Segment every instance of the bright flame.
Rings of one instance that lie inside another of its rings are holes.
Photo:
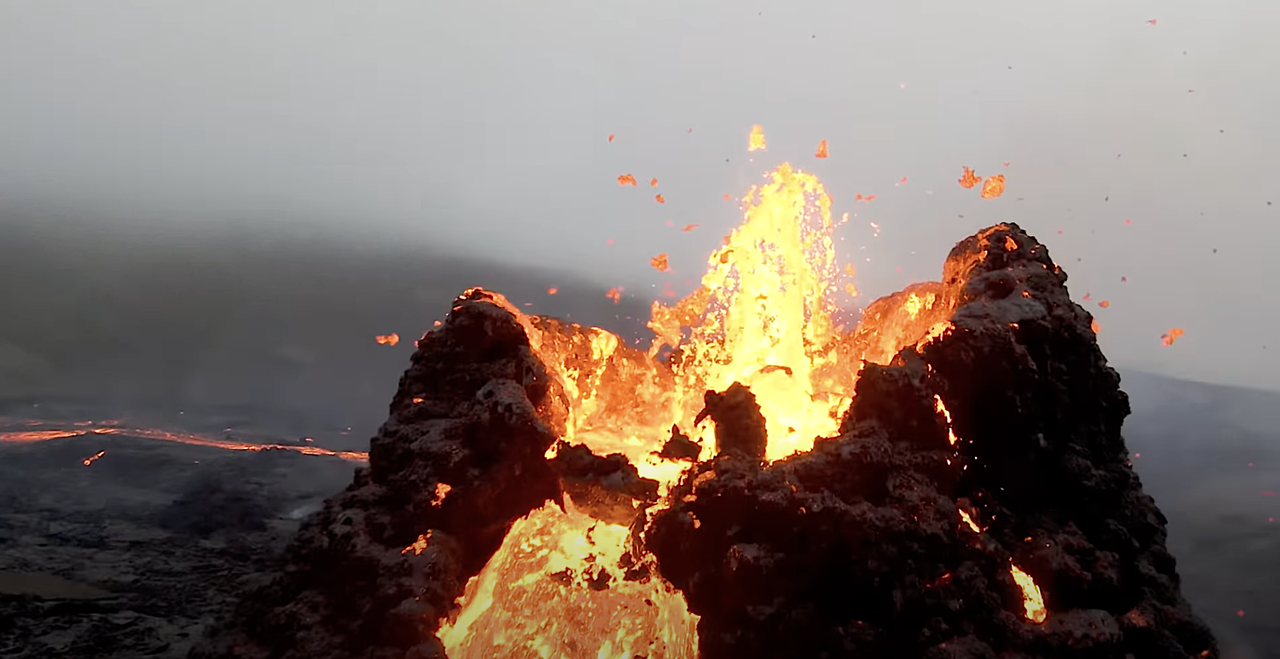
[[[784,164],[771,174],[771,181],[748,191],[744,222],[729,235],[724,246],[711,254],[701,288],[669,308],[655,301],[649,326],[657,334],[649,354],[656,355],[663,346],[678,346],[682,356],[675,366],[676,387],[670,422],[687,429],[702,406],[705,390],[723,391],[736,381],[748,386],[755,395],[768,425],[768,460],[775,460],[812,448],[815,437],[835,435],[847,397],[834,392],[850,391],[850,379],[816,377],[821,367],[835,362],[832,346],[838,335],[832,321],[837,270],[832,233],[831,201],[817,177]],[[693,431],[705,446],[712,446],[712,423]]]
[[[618,566],[628,545],[628,528],[604,523],[576,510],[569,499],[564,513],[552,502],[516,522],[482,573],[468,582],[461,611],[442,627],[439,635],[451,659],[491,659],[579,658],[628,659],[639,655],[656,659],[694,658],[697,653],[696,618],[688,613],[682,595],[657,578],[627,582]],[[528,615],[533,610],[544,611],[548,615]]]
[[[863,360],[886,365],[904,346],[922,346],[949,332],[956,298],[936,282],[867,306],[860,323],[848,334],[834,324],[835,298],[844,283],[836,266],[830,200],[819,178],[784,164],[743,197],[744,220],[709,257],[699,287],[675,303],[653,302],[649,326],[656,336],[646,355],[608,331],[521,315],[531,346],[562,386],[570,411],[563,440],[588,447],[596,455],[622,454],[643,477],[658,481],[661,498],[687,469],[687,463],[658,456],[674,425],[701,446],[700,460],[714,453],[714,422],[693,426],[708,390],[723,391],[736,381],[750,388],[762,411],[768,434],[766,457],[770,462],[812,448],[815,438],[836,435]],[[628,527],[597,520],[565,502],[567,513],[550,504],[517,521],[487,565],[468,583],[458,609],[440,631],[447,653],[455,659],[489,657],[591,659],[611,658],[690,659],[696,655],[696,617],[687,610],[683,598],[657,577],[642,582],[619,579],[633,566]],[[765,148],[763,130],[757,125],[751,132],[750,150]],[[649,264],[663,271],[670,264],[659,254]],[[938,398],[937,409],[951,426],[950,414]],[[607,295],[617,304],[623,290],[613,287]],[[667,505],[662,499],[643,514],[649,515]],[[979,528],[962,512],[961,517],[979,534]],[[545,456],[555,458],[554,445]]]
[[[925,305],[923,300],[915,293],[908,294],[908,296],[904,304],[904,311],[912,318],[916,317],[920,311]]]
[[[761,125],[754,125],[749,135],[748,147],[748,151],[754,151],[766,149],[766,139]]]
[[[543,329],[534,318],[525,322],[533,348],[556,373],[572,405],[565,441],[586,444],[596,455],[623,453],[643,477],[657,480],[664,495],[688,464],[656,457],[674,424],[702,445],[702,459],[712,457],[714,424],[692,427],[707,389],[722,391],[736,381],[752,388],[768,425],[770,461],[811,448],[816,436],[835,436],[847,400],[859,362],[837,363],[835,345],[839,335],[832,320],[838,273],[835,260],[830,200],[818,178],[784,164],[745,196],[744,221],[708,259],[708,269],[696,291],[671,305],[654,302],[649,325],[657,335],[648,356],[628,347],[618,336],[598,328],[577,328],[570,339]],[[696,656],[696,617],[688,612],[682,596],[657,577],[643,582],[620,580],[629,533],[626,527],[598,521],[569,507],[567,514],[550,505],[517,522],[485,568],[469,583],[454,621],[443,626],[441,636],[450,657],[526,657],[687,659]],[[668,370],[653,360],[665,346],[678,349]],[[605,572],[611,576],[607,588],[590,588]],[[546,616],[527,616],[532,606],[557,613]],[[751,143],[764,147],[763,132],[756,126]],[[661,254],[650,265],[661,270],[668,264]],[[633,378],[620,386],[605,375]],[[617,302],[621,289],[611,289],[609,296]],[[648,371],[653,378],[633,377]]]
[[[1035,623],[1039,624],[1044,622],[1047,618],[1047,610],[1044,603],[1042,592],[1031,576],[1010,562],[1011,575],[1023,593],[1025,617]]]
[[[1010,574],[1022,592],[1025,618],[1037,624],[1042,624],[1047,618],[1047,609],[1045,605],[1042,592],[1031,576],[1010,561]],[[967,512],[962,509],[958,509],[959,515],[964,523],[975,533],[982,533],[982,531]]]
[[[935,395],[935,410],[943,416],[947,426],[949,443],[954,446],[958,440],[952,428],[952,421],[951,416],[943,401],[939,395]]]

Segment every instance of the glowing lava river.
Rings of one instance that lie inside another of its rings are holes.
[[[359,463],[367,462],[367,452],[337,451],[309,445],[243,442],[228,438],[218,438],[202,434],[154,428],[131,427],[116,420],[62,422],[51,420],[0,417],[0,444],[25,444],[78,437],[109,436],[129,437],[243,452],[254,452],[274,450],[290,451],[308,455],[336,457],[347,461]],[[98,456],[85,460],[86,467],[102,456]]]

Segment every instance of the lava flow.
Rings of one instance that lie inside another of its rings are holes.
[[[22,444],[88,436],[122,436],[243,452],[256,452],[272,450],[292,451],[307,455],[336,457],[346,461],[360,463],[367,462],[367,452],[337,451],[309,445],[292,445],[272,443],[250,443],[186,432],[149,428],[123,426],[117,420],[87,421],[67,423],[34,419],[20,420],[0,417],[0,428],[11,428],[0,430],[0,443],[11,443]]]

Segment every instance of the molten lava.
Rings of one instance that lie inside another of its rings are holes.
[[[0,417],[0,443],[31,443],[86,436],[120,436],[170,442],[235,451],[252,452],[275,450],[293,451],[307,455],[336,457],[346,461],[364,463],[368,461],[367,452],[337,451],[309,445],[270,444],[241,442],[193,433],[152,428],[129,427],[121,425],[118,420],[87,421],[68,423],[38,420],[19,421],[11,418]],[[28,429],[20,430],[5,430],[17,424]],[[85,462],[86,466],[102,456],[100,454]]]
[[[724,246],[711,254],[700,288],[670,308],[655,301],[649,326],[657,335],[649,355],[654,356],[666,345],[677,349],[680,357],[672,362],[677,382],[671,409],[663,428],[673,423],[686,427],[701,408],[705,390],[721,391],[738,381],[754,392],[768,423],[770,461],[810,448],[816,437],[834,435],[847,399],[841,392],[849,391],[856,366],[839,371],[821,368],[835,363],[834,343],[838,336],[833,319],[838,270],[834,252],[831,201],[817,177],[783,165],[771,175],[772,181],[748,191],[744,222],[728,236]],[[705,447],[711,435],[710,424],[693,430]]]
[[[748,151],[754,151],[766,149],[766,139],[761,125],[754,125],[749,135],[748,146]]]
[[[1037,624],[1042,623],[1047,619],[1047,611],[1040,588],[1035,583],[1032,577],[1015,565],[1010,562],[1010,569],[1012,577],[1023,592],[1025,615],[1027,619]]]
[[[736,382],[748,386],[767,423],[767,462],[812,449],[816,438],[836,436],[863,358],[885,364],[901,347],[931,340],[945,331],[953,303],[932,290],[913,291],[847,336],[833,321],[841,275],[835,256],[830,198],[817,177],[783,164],[744,196],[744,220],[707,259],[707,269],[697,290],[672,305],[653,302],[649,324],[656,337],[646,355],[630,348],[615,335],[599,328],[565,330],[555,321],[529,316],[522,320],[534,349],[560,382],[569,401],[570,417],[564,440],[588,447],[597,457],[620,453],[665,495],[685,471],[687,463],[658,454],[675,427],[688,433],[704,461],[714,456],[714,422],[695,423],[707,391],[724,391]],[[439,635],[451,659],[501,656],[516,659],[542,657],[693,658],[697,648],[696,620],[681,597],[636,552],[638,530],[665,502],[634,507],[632,526],[592,517],[567,494],[564,509],[550,503],[517,522],[486,566],[467,585],[458,610],[443,623]],[[764,149],[764,134],[758,125],[751,132],[750,150]],[[650,261],[651,266],[665,270],[665,254]],[[938,397],[937,408],[950,425],[950,416]],[[404,550],[421,552],[425,537]],[[609,291],[615,303],[621,291]]]
[[[1041,243],[1014,224],[994,225],[962,240],[947,254],[939,281],[921,282],[867,304],[852,330],[833,326],[834,262],[828,199],[817,179],[784,165],[744,199],[745,220],[709,258],[707,275],[685,300],[652,306],[653,346],[638,350],[608,331],[525,314],[498,293],[473,288],[460,295],[442,324],[422,337],[391,401],[388,420],[370,440],[369,465],[302,525],[274,579],[245,598],[233,620],[192,653],[193,659],[359,659],[372,656],[606,659],[776,659],[780,657],[1010,657],[1082,659],[1099,656],[1219,656],[1211,634],[1180,595],[1160,513],[1138,484],[1120,430],[1129,405],[1090,328],[1091,315],[1071,300],[1064,273]],[[1160,624],[1134,627],[1134,616]]]

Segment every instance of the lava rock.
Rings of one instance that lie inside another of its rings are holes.
[[[745,385],[735,382],[723,392],[707,391],[704,397],[705,408],[694,418],[695,425],[710,417],[716,424],[715,433],[717,454],[738,457],[758,463],[765,459],[767,444],[767,432],[765,420],[755,397]]]
[[[817,441],[813,450],[756,470],[724,456],[694,466],[673,490],[671,506],[655,514],[645,536],[662,576],[683,592],[698,623],[702,659],[804,657],[985,658],[1154,658],[1218,657],[1216,641],[1180,595],[1174,561],[1165,547],[1165,521],[1130,466],[1121,431],[1129,403],[1097,345],[1088,313],[1070,300],[1065,276],[1040,243],[1013,224],[993,226],[959,243],[946,260],[942,282],[922,285],[877,304],[845,348],[878,361],[865,366],[839,437]],[[753,426],[716,421],[718,444],[754,446],[760,441]],[[900,351],[888,360],[879,341],[877,322],[887,327]],[[1043,606],[1017,582],[1015,566],[1034,580]]]
[[[623,526],[630,526],[641,508],[657,502],[659,486],[657,481],[640,477],[637,469],[621,453],[602,457],[594,454],[584,445],[570,445],[561,440],[556,456],[551,462],[553,468],[561,477],[564,491],[578,509],[602,521]]]
[[[245,599],[231,619],[213,629],[207,642],[191,652],[192,659],[350,659],[376,657],[444,657],[443,647],[433,635],[467,583],[493,555],[513,522],[549,500],[560,500],[559,476],[543,455],[564,432],[567,412],[565,395],[530,346],[525,318],[500,295],[474,288],[460,297],[442,326],[421,339],[391,403],[389,419],[371,441],[368,468],[360,470],[351,485],[305,522],[286,554],[284,569],[270,584]]]
[[[766,465],[767,428],[753,393],[740,383],[706,395],[703,417],[716,421],[716,455],[706,462],[677,428],[658,457],[693,460],[661,506],[653,506],[658,488],[621,455],[597,456],[584,446],[561,445],[550,460],[546,451],[566,433],[571,408],[586,416],[571,423],[619,429],[643,426],[672,384],[672,370],[604,333],[521,314],[500,296],[474,288],[461,296],[441,328],[424,336],[391,404],[390,417],[371,441],[369,467],[305,523],[287,552],[282,573],[248,599],[192,656],[198,659],[327,659],[444,657],[436,632],[470,579],[490,560],[515,521],[565,493],[591,515],[631,527],[620,580],[599,564],[587,576],[589,588],[602,592],[658,576],[680,591],[697,619],[700,659],[758,659],[839,657],[957,659],[1218,658],[1215,638],[1182,598],[1175,561],[1166,548],[1166,521],[1131,468],[1121,429],[1129,403],[1097,345],[1088,313],[1069,299],[1065,275],[1041,244],[1012,223],[986,229],[956,245],[944,265],[942,281],[921,283],[870,305],[861,325],[832,345],[838,374],[864,363],[838,437],[818,439],[812,450]],[[578,403],[603,391],[637,391],[637,397],[611,396],[584,411]],[[670,343],[681,318],[655,323]]]
[[[664,445],[658,456],[664,459],[682,461],[696,461],[701,454],[701,446],[682,433],[677,426],[673,425],[671,429],[671,437]]]

